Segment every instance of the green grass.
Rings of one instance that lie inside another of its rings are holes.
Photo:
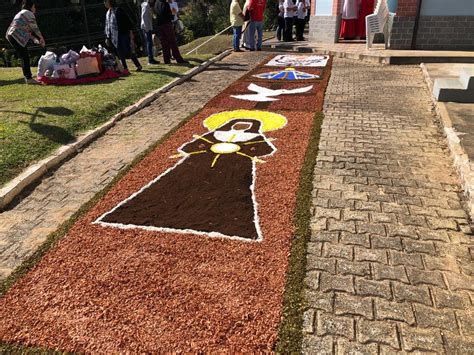
[[[47,156],[60,146],[74,141],[80,133],[99,125],[149,92],[160,87],[212,56],[211,54],[189,56],[190,65],[170,65],[144,66],[144,70],[124,78],[86,85],[68,86],[41,86],[24,84],[20,68],[0,68],[0,187],[32,163]]]
[[[311,138],[306,154],[301,174],[299,187],[297,197],[297,204],[294,219],[295,217],[296,230],[294,238],[292,241],[285,289],[282,321],[279,328],[279,335],[276,350],[277,353],[291,354],[300,354],[303,336],[302,331],[302,318],[305,306],[303,295],[306,266],[307,245],[310,239],[311,233],[310,223],[311,213],[311,204],[314,172],[320,139],[321,127],[324,117],[323,113],[317,113],[314,119]]]

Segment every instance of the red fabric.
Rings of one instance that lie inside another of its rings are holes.
[[[248,10],[252,11],[251,12],[251,21],[258,22],[259,22],[263,21],[264,17],[264,13],[266,5],[266,0],[250,0],[248,7]]]
[[[354,38],[357,36],[357,29],[358,19],[353,19],[345,20],[347,19],[342,19],[341,23],[340,36],[341,38],[345,38],[349,39]]]
[[[122,74],[111,70],[107,70],[98,76],[82,78],[77,79],[51,78],[45,76],[37,78],[40,82],[46,85],[74,85],[83,84],[102,81],[110,79],[115,79],[129,74],[128,70],[125,70]]]
[[[359,12],[359,16],[357,26],[357,36],[364,38],[366,37],[366,26],[365,19],[367,15],[373,14],[374,10],[374,0],[362,0]]]

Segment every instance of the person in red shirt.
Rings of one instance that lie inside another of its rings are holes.
[[[250,0],[247,10],[251,13],[249,29],[250,33],[250,41],[249,45],[251,50],[255,50],[255,32],[257,32],[257,50],[260,51],[262,47],[263,37],[263,27],[264,13],[266,5],[266,0]]]

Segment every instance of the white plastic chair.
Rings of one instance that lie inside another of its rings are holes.
[[[387,0],[378,0],[376,7],[373,14],[366,16],[366,25],[367,39],[366,43],[367,49],[371,48],[373,44],[374,37],[376,33],[384,33],[384,48],[387,49],[390,44],[390,39],[395,13],[390,13],[387,4]]]

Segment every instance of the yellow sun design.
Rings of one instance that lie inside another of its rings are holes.
[[[231,120],[236,119],[254,119],[260,121],[262,124],[261,128],[261,132],[265,132],[277,130],[283,127],[287,124],[287,119],[282,115],[266,111],[250,110],[237,110],[233,111],[227,111],[215,114],[211,116],[204,120],[203,125],[211,131],[220,127]]]

